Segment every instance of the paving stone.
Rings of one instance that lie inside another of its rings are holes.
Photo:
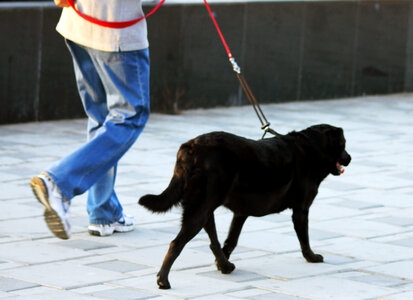
[[[329,239],[341,237],[341,235],[331,232],[321,230],[311,229],[310,228],[309,233],[310,241],[316,240],[318,241],[327,240]],[[295,231],[292,231],[285,233],[291,236],[296,236],[296,232]]]
[[[89,256],[81,258],[78,258],[74,261],[77,263],[83,265],[88,265],[93,264],[106,262],[111,261],[111,259],[103,255],[92,255],[90,256]]]
[[[14,279],[12,278],[0,277],[0,291],[9,292],[17,290],[25,289],[34,287],[39,286],[38,284],[34,284],[32,283]]]
[[[372,219],[373,220],[379,222],[383,222],[389,224],[400,226],[404,226],[404,227],[413,225],[413,219],[403,218],[398,217],[394,216],[395,217],[390,216],[388,217],[384,217]]]
[[[149,267],[135,271],[129,271],[127,275],[134,277],[138,277],[144,276],[151,275],[156,277],[156,275],[159,271],[159,268],[157,267]]]
[[[268,280],[260,281],[256,281],[251,284],[257,287],[269,289],[275,291],[282,291],[285,293],[312,299],[341,299],[345,300],[350,299],[370,299],[393,293],[395,290],[385,287],[373,286],[365,283],[347,280],[342,278],[335,278],[331,276],[319,276],[315,277],[312,277],[288,281]]]
[[[113,285],[108,285],[104,283],[102,284],[93,285],[77,288],[71,289],[72,292],[80,294],[89,295],[90,295],[96,292],[102,292],[100,291],[110,290],[114,288]]]
[[[383,223],[379,222],[375,222],[368,220],[364,220],[360,218],[352,218],[350,222],[348,219],[342,219],[319,222],[310,225],[310,231],[312,227],[313,228],[321,230],[328,229],[330,231],[343,235],[356,237],[363,238],[372,238],[380,236],[394,234],[399,232],[400,228],[396,226]]]
[[[399,241],[412,239],[413,237],[413,232],[411,231],[407,231],[405,232],[401,232],[394,235],[385,236],[372,239],[370,240],[372,241],[380,243],[396,244]]]
[[[363,189],[364,187],[360,185],[352,183],[354,182],[340,182],[339,184],[329,181],[327,181],[322,183],[322,188],[325,189],[329,189],[333,191],[336,195],[340,192],[345,192],[345,194],[349,192],[352,192]]]
[[[71,239],[71,240],[56,243],[54,244],[71,248],[80,249],[87,251],[89,250],[93,250],[106,248],[117,247],[114,245],[102,243],[86,240],[75,239]]]
[[[229,300],[233,300],[238,299],[227,295],[217,294],[212,294],[210,295],[204,296],[191,298],[191,299],[196,300],[209,300],[216,299]]]
[[[147,248],[130,251],[124,251],[124,252],[108,254],[107,256],[113,258],[126,261],[132,262],[143,265],[148,266],[154,266],[159,268],[161,265],[169,247],[169,244],[167,244],[162,246]],[[205,252],[194,249],[190,247],[190,243],[184,249],[173,265],[172,270],[177,269],[195,268],[196,267],[213,265],[215,261],[215,257],[213,256],[212,252]]]
[[[242,247],[236,247],[231,254],[231,258],[233,258],[235,255],[243,253],[250,252],[250,250]],[[207,253],[211,253],[211,250],[208,242],[207,245],[205,245],[194,247],[190,247],[196,250],[198,250]]]
[[[404,292],[391,295],[387,295],[385,299],[388,300],[409,300],[413,299],[413,292],[411,291],[406,291],[408,292]]]
[[[1,234],[25,239],[38,238],[52,237],[53,235],[48,229],[46,224],[45,224],[43,216],[37,216],[39,217],[34,217],[27,219],[7,219],[0,222],[0,230]],[[30,230],[27,229],[30,228]]]
[[[347,207],[355,209],[368,209],[380,207],[383,205],[374,204],[366,202],[350,200],[344,200],[344,201],[336,203],[336,205],[341,206]]]
[[[284,225],[282,222],[280,223],[268,221],[264,219],[257,217],[249,217],[246,221],[242,229],[242,233],[258,231],[262,231],[270,229],[279,227]],[[229,229],[232,219],[232,213],[226,212],[228,213],[215,215],[215,221],[217,230],[224,241],[228,233]],[[280,217],[277,219],[282,220]]]
[[[3,298],[10,297],[10,293],[5,292],[1,291],[0,292],[0,298]]]
[[[267,231],[262,231],[260,232],[249,232],[241,233],[239,240],[238,245],[250,249],[261,250],[278,253],[295,251],[299,251],[300,249],[299,243],[297,237],[292,236],[283,234],[272,233]]]
[[[412,281],[413,279],[413,261],[400,261],[402,262],[398,262],[383,264],[373,267],[366,268],[367,271],[373,272],[386,275],[392,276],[396,278],[402,279],[406,279]]]
[[[1,166],[6,165],[15,165],[23,162],[23,160],[10,156],[3,156],[1,157],[0,158],[0,164]]]
[[[248,272],[241,270],[237,269],[232,272],[230,276],[221,273],[216,271],[214,271],[199,273],[197,275],[210,277],[212,278],[231,281],[236,282],[250,282],[256,280],[261,280],[266,279],[266,277],[254,273]]]
[[[383,262],[398,260],[407,260],[413,258],[413,253],[409,248],[396,245],[365,240],[361,240],[348,238],[338,238],[334,244],[323,247],[323,251],[361,260]]]
[[[379,286],[388,287],[404,285],[409,283],[408,281],[402,280],[395,278],[385,276],[377,275],[366,274],[360,276],[348,277],[348,279],[352,280],[366,283]]]
[[[32,191],[29,189],[31,188],[23,187],[18,183],[14,182],[3,182],[5,183],[0,183],[0,187],[2,188],[2,192],[0,196],[0,200],[7,200],[18,199],[32,196]],[[16,178],[21,179],[21,177],[16,175]]]
[[[135,230],[130,232],[122,233],[118,233],[110,236],[110,244],[115,245],[119,247],[130,247],[131,249],[140,248],[145,248],[152,247],[160,245],[168,245],[174,239],[176,235],[162,232],[158,231],[145,229],[135,225]],[[105,240],[105,237],[90,236],[87,232],[83,231],[83,232],[79,234],[79,238],[92,241],[101,242]]]
[[[118,300],[131,300],[142,299],[142,300],[154,298],[158,296],[148,293],[146,293],[139,291],[135,290],[126,288],[113,288],[107,290],[94,292],[89,295],[94,296],[95,296],[100,298]]]
[[[37,265],[0,271],[0,275],[12,277],[21,280],[52,287],[66,289],[70,289],[82,286],[90,285],[103,282],[108,282],[128,277],[120,273],[81,265],[68,261],[66,262],[57,262]]]
[[[116,281],[116,284],[122,286],[137,289],[146,292],[156,291],[156,294],[174,297],[189,298],[221,294],[225,294],[232,291],[245,288],[245,284],[219,280],[209,277],[196,275],[189,271],[175,271],[170,274],[169,279],[172,289],[170,290],[159,290],[156,283],[156,276],[153,275]]]
[[[392,212],[391,212],[388,214],[393,216],[391,217],[399,217],[403,219],[411,219],[413,215],[413,207],[407,207],[403,209],[399,209],[397,212],[396,210]],[[394,214],[392,213],[394,212]]]
[[[392,177],[387,175],[376,176],[372,176],[369,174],[354,174],[351,178],[343,176],[343,181],[351,183],[356,181],[359,186],[364,188],[381,189],[387,190],[392,189],[403,187],[407,187],[411,186],[411,182],[409,179]]]
[[[336,265],[320,263],[321,264],[315,264],[307,263],[300,253],[292,253],[294,254],[274,255],[269,255],[262,257],[247,259],[241,261],[237,261],[236,265],[238,269],[257,274],[271,278],[278,278],[282,280],[285,280],[319,275],[327,273],[338,272],[347,268],[345,265]]]
[[[268,291],[263,290],[259,289],[253,288],[248,287],[247,289],[233,292],[226,294],[229,296],[231,296],[237,298],[245,298],[249,299],[257,297],[257,296],[269,294]]]
[[[88,253],[83,251],[44,243],[37,241],[22,241],[18,242],[9,244],[0,244],[0,257],[19,263],[33,264],[46,262],[66,260],[88,256]]]
[[[264,294],[260,295],[257,295],[248,299],[267,300],[273,300],[271,299],[278,300],[292,300],[309,299],[306,297],[302,297],[284,294],[282,293],[273,292],[271,293]]]
[[[324,260],[325,263],[335,265],[340,265],[354,263],[358,261],[347,257],[335,255],[327,254],[329,255],[325,255]]]
[[[413,245],[413,238],[408,238],[410,239],[395,240],[388,243],[390,243],[398,245],[407,247],[411,247],[412,249]]]
[[[109,261],[90,264],[88,265],[90,266],[107,270],[119,272],[123,273],[135,271],[148,268],[147,267],[147,266],[140,265],[133,263],[122,261],[116,260],[112,260],[114,261]]]
[[[335,205],[326,203],[323,200],[317,201],[317,197],[310,209],[309,217],[310,221],[310,229],[312,224],[312,221],[335,220],[343,218],[345,219],[365,214],[366,213],[355,208],[339,207]]]
[[[10,262],[7,262],[0,264],[0,270],[5,270],[23,266],[26,264],[20,263]]]
[[[398,172],[394,174],[389,175],[391,176],[395,176],[394,177],[405,179],[408,178],[413,178],[413,173],[411,172]]]
[[[95,300],[102,299],[93,296],[83,295],[77,294],[70,291],[64,290],[55,291],[57,290],[54,291],[47,291],[49,292],[40,291],[39,290],[37,294],[35,294],[16,296],[11,297],[11,299],[22,300],[57,300],[55,299],[64,300],[74,300],[72,299],[81,300]]]
[[[35,297],[41,295],[45,295],[56,292],[56,289],[54,288],[39,285],[37,286],[32,288],[22,289],[16,290],[8,293],[8,296],[14,296],[12,297],[23,296],[19,298],[22,298],[30,299],[34,296]]]

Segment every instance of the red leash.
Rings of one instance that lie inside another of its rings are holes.
[[[214,24],[218,33],[225,48],[228,55],[229,59],[233,58],[233,57],[228,46],[222,33],[220,29],[212,11],[207,1],[205,0],[204,1],[205,5]]]
[[[105,27],[110,28],[118,28],[116,29],[125,28],[131,26],[148,17],[157,11],[163,4],[166,0],[164,0],[160,1],[152,11],[140,18],[128,21],[120,22],[116,22],[104,21],[94,18],[83,13],[79,11],[76,7],[74,3],[75,0],[68,0],[69,5],[70,5],[77,14],[82,18],[94,24]],[[122,0],[118,0],[116,1],[120,1]]]

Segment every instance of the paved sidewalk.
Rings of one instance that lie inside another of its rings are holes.
[[[180,209],[161,215],[153,215],[136,204],[141,194],[161,192],[166,186],[172,173],[177,149],[181,143],[199,134],[217,130],[223,130],[255,139],[262,137],[258,121],[251,107],[241,107],[186,111],[176,116],[153,114],[146,129],[136,144],[120,163],[117,190],[126,212],[136,217],[136,231],[100,238],[89,236],[87,230],[86,197],[81,196],[73,200],[71,210],[74,232],[70,240],[64,241],[53,237],[47,229],[42,216],[43,210],[31,194],[29,179],[59,158],[77,148],[85,139],[85,120],[60,121],[0,126],[0,298],[15,299],[299,299],[413,299],[413,93],[332,101],[286,103],[262,106],[268,119],[273,121],[272,127],[282,133],[294,130],[300,130],[317,123],[328,123],[344,128],[349,152],[354,159],[343,176],[326,178],[310,211],[310,235],[313,249],[325,257],[324,264],[308,264],[303,258],[292,226],[290,210],[277,215],[248,219],[232,260],[238,268],[230,275],[222,275],[216,270],[206,234],[202,232],[186,246],[170,274],[171,290],[164,291],[157,289],[155,277],[169,245],[179,229]],[[231,212],[221,208],[215,212],[220,241],[224,240],[231,218]]]

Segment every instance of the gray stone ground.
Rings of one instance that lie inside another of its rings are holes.
[[[232,258],[237,268],[231,275],[223,275],[216,271],[206,234],[202,232],[188,244],[174,265],[170,278],[173,289],[166,291],[157,289],[155,278],[169,244],[179,229],[180,221],[180,209],[161,215],[152,215],[136,204],[139,197],[147,192],[158,193],[165,188],[172,174],[176,151],[181,143],[199,134],[216,130],[224,130],[255,139],[262,137],[258,121],[250,106],[186,111],[176,116],[153,114],[142,136],[120,163],[117,190],[127,213],[135,216],[137,222],[135,231],[104,238],[90,237],[87,232],[86,197],[81,196],[73,200],[71,210],[75,233],[69,241],[59,240],[51,235],[43,221],[42,208],[33,197],[28,183],[30,178],[44,169],[50,164],[80,146],[84,142],[85,120],[58,121],[0,126],[0,298],[17,299],[286,299],[413,299],[413,95],[403,94],[378,97],[367,97],[343,100],[265,105],[263,108],[274,129],[284,133],[318,123],[328,123],[344,128],[350,154],[354,159],[343,176],[327,178],[322,185],[318,196],[310,211],[310,233],[313,249],[325,257],[324,264],[309,264],[302,258],[290,218],[291,211],[259,218],[250,218],[245,225],[238,247]],[[216,211],[217,225],[221,242],[225,239],[232,213],[222,208]]]

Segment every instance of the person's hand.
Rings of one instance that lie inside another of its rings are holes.
[[[70,6],[67,0],[54,0],[55,4],[60,7],[68,7]]]

